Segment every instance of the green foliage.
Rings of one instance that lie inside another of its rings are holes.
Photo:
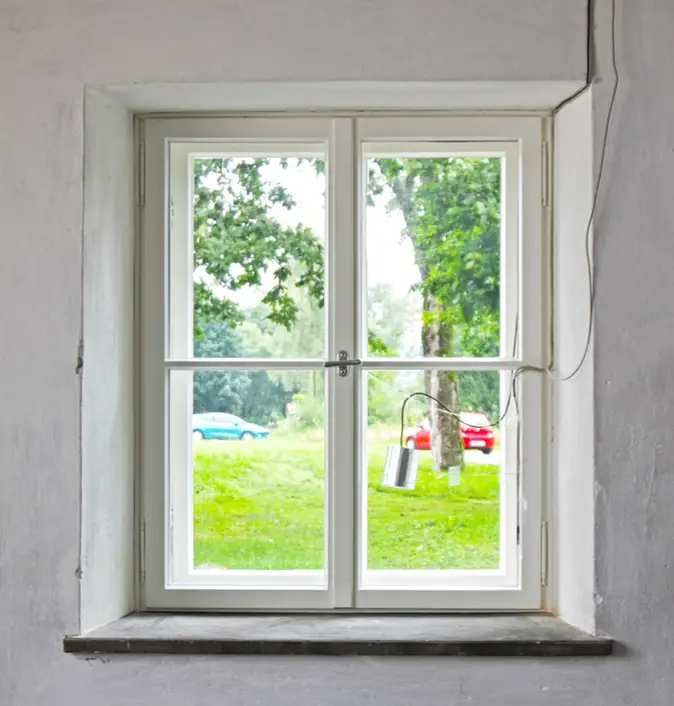
[[[236,327],[242,320],[239,305],[221,292],[235,292],[247,286],[261,286],[264,277],[271,275],[272,283],[262,300],[269,320],[290,330],[297,318],[297,305],[291,294],[291,286],[303,288],[322,306],[324,289],[323,245],[313,232],[300,224],[293,228],[283,226],[271,215],[275,206],[290,210],[294,204],[292,197],[281,185],[263,180],[264,168],[270,164],[270,159],[196,159],[194,163],[194,265],[197,276],[194,293],[195,321],[218,319]],[[294,281],[291,274],[299,268],[299,277]],[[287,160],[281,160],[282,165],[287,166]]]
[[[243,401],[240,414],[245,420],[265,426],[281,420],[284,416],[286,405],[292,398],[293,389],[287,390],[281,380],[275,380],[268,372],[261,370],[256,370],[245,373],[249,380],[246,396]]]
[[[453,349],[445,353],[456,356],[458,345],[469,355],[498,355],[498,343],[500,292],[500,255],[501,161],[497,158],[436,158],[376,159],[380,174],[371,173],[372,189],[382,190],[382,181],[390,188],[394,196],[391,207],[400,208],[405,220],[407,234],[414,246],[416,262],[422,275],[418,290],[426,297],[430,296],[440,304],[440,312],[425,311],[426,323],[432,323],[428,317],[440,317],[450,322],[454,329],[452,340]]]
[[[324,322],[325,312],[321,305],[307,291],[297,288],[292,294],[295,321],[290,329],[279,328],[267,317],[267,307],[262,304],[244,310],[244,321],[239,328],[248,355],[259,357],[312,357],[319,358],[324,355]]]
[[[472,372],[463,372],[458,374],[461,403],[461,411],[475,411],[484,413],[490,421],[496,421],[500,413],[500,382],[498,373]]]
[[[198,371],[194,373],[193,384],[194,413],[213,412],[227,412],[239,415],[247,395],[250,383],[247,374],[237,371]],[[200,357],[239,357],[241,350],[240,339],[231,327],[215,322],[210,322],[201,328],[201,337],[195,341],[195,354]]]
[[[370,355],[383,356],[404,356],[414,353],[415,344],[419,342],[412,339],[411,335],[418,326],[418,297],[408,295],[404,296],[396,295],[390,284],[378,283],[368,289],[368,346]]]
[[[382,339],[371,330],[368,330],[368,350],[370,355],[383,356],[396,356],[396,351],[391,349]]]
[[[193,386],[194,412],[228,412],[242,417],[250,422],[265,425],[283,417],[286,403],[292,398],[293,392],[286,389],[281,381],[272,379],[266,371],[198,371],[194,373]],[[195,356],[200,357],[240,357],[242,352],[240,333],[227,324],[211,320],[201,326],[202,336],[195,341]]]
[[[369,376],[367,383],[368,387],[368,426],[374,426],[380,424],[399,424],[402,399],[396,384],[397,372],[383,372],[379,371],[374,375]]]
[[[394,196],[390,206],[401,210],[406,224],[406,234],[412,242],[421,278],[418,288],[424,299],[422,339],[436,341],[437,349],[429,352],[434,355],[496,356],[499,352],[500,282],[501,160],[497,158],[457,158],[374,159],[379,171],[370,171],[371,192],[382,193],[386,184]],[[492,417],[499,409],[499,391],[497,377],[474,374],[459,377],[451,373],[435,372],[439,388],[446,390],[445,405],[456,399],[460,408],[483,411]],[[451,456],[446,456],[441,465],[451,465]],[[439,423],[435,428],[442,434]],[[459,443],[458,434],[453,437]]]
[[[295,411],[292,417],[289,421],[291,425],[299,429],[315,429],[324,427],[325,407],[324,394],[316,395],[302,393],[298,393],[292,398],[295,405]]]
[[[382,193],[387,185],[395,196],[391,206],[402,209],[408,237],[412,240],[422,279],[418,289],[441,302],[443,315],[449,317],[455,330],[452,344],[469,355],[498,355],[501,162],[496,158],[458,158],[376,159],[369,171],[369,197]],[[282,185],[264,180],[264,169],[271,159],[196,159],[194,179],[194,267],[201,278],[195,284],[195,320],[218,318],[236,327],[243,319],[239,306],[221,292],[235,292],[246,286],[260,286],[267,272],[274,282],[263,297],[264,317],[296,335],[294,327],[299,317],[298,293],[304,293],[319,311],[323,306],[324,279],[323,245],[313,232],[299,224],[294,228],[284,227],[271,215],[274,207],[293,208],[292,196]],[[324,172],[324,162],[311,160],[317,172]],[[385,339],[378,325],[372,339]],[[376,301],[386,296],[377,290],[370,295]],[[380,317],[381,321],[392,320],[390,315]]]
[[[279,208],[292,209],[292,195],[280,184],[265,178],[272,160],[287,167],[288,159],[195,159],[194,210],[195,322],[226,322],[217,335],[222,350],[238,345],[238,353],[216,353],[213,342],[197,324],[195,333],[212,355],[249,355],[291,357],[324,355],[323,305],[324,273],[323,245],[312,231],[298,223],[295,227],[283,226],[273,215]],[[426,330],[444,331],[442,355],[498,355],[500,294],[499,287],[501,166],[499,158],[459,158],[379,159],[370,161],[368,201],[390,189],[393,196],[390,207],[401,209],[422,278],[417,288],[424,301],[422,322]],[[195,411],[225,410],[265,423],[281,414],[285,403],[297,393],[304,395],[301,405],[322,405],[324,385],[304,373],[248,374],[230,371],[195,374]],[[370,355],[405,355],[405,334],[413,323],[412,298],[397,299],[380,286],[369,293],[372,315],[367,339]],[[498,409],[498,384],[485,383],[486,376],[476,374],[473,378],[462,376],[460,404],[467,409]],[[369,414],[371,423],[394,420],[398,399],[369,384]],[[249,286],[265,290],[260,305],[244,311],[230,295]],[[320,160],[310,160],[317,173],[323,173],[326,165]],[[307,409],[306,419],[318,419],[315,414]]]

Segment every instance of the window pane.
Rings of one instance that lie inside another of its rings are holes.
[[[272,570],[316,570],[324,567],[324,371],[228,371],[173,372],[172,377],[182,377],[186,395],[191,397],[194,414],[184,421],[192,425],[181,435],[188,440],[188,461],[192,462],[193,569]],[[179,423],[179,415],[172,415],[172,425]]]
[[[194,156],[192,160],[193,301],[194,355],[198,357],[322,357],[324,352],[324,251],[326,215],[324,146],[312,146],[317,156],[247,156],[240,154]]]
[[[438,157],[404,152],[404,156],[369,157],[366,161],[367,186],[366,239],[367,275],[367,317],[370,356],[476,357],[498,356],[500,352],[501,318],[502,170],[504,159],[500,156],[445,154]]]
[[[510,373],[488,372],[399,371],[366,373],[368,410],[366,440],[367,484],[367,569],[498,569],[500,565],[503,450],[504,441],[499,426],[490,424],[498,420],[502,403],[501,386],[508,383]],[[400,448],[400,424],[402,403],[409,394],[428,389],[460,413],[460,422],[423,396],[412,397],[406,405],[402,441],[403,446],[416,450],[418,465],[415,478],[404,487],[397,481],[413,478],[414,468],[405,476],[385,478],[384,471],[388,447]]]

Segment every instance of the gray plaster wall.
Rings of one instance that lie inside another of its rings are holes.
[[[137,0],[1,0],[0,7],[0,686],[1,706],[139,704],[213,706],[217,704],[470,704],[474,706],[561,706],[565,704],[668,706],[674,702],[672,589],[674,574],[671,402],[674,385],[671,321],[674,317],[672,172],[674,165],[674,7],[670,0],[619,0],[619,60],[624,80],[596,228],[597,320],[595,344],[597,625],[625,644],[619,655],[606,659],[495,660],[394,658],[186,658],[134,657],[88,661],[61,654],[61,636],[78,628],[80,493],[80,384],[74,372],[82,313],[83,86],[111,82],[193,80],[325,80],[578,79],[585,74],[585,0],[369,0],[268,2]],[[609,0],[597,0],[599,76],[607,76],[606,54]],[[595,141],[605,112],[607,82],[602,80],[595,90]]]
[[[674,455],[671,417],[674,400],[674,338],[669,324],[674,318],[674,240],[672,233],[674,218],[673,182],[674,178],[674,4],[667,0],[618,0],[618,67],[622,77],[595,235],[596,291],[595,367],[595,464],[596,522],[595,529],[597,626],[625,641],[627,655],[611,668],[607,692],[622,704],[674,704],[674,534],[674,470],[671,459]],[[609,1],[601,0],[597,14],[598,72],[610,76],[608,53]],[[595,90],[595,156],[598,152],[611,82],[605,79]]]

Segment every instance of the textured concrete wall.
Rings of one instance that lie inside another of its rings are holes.
[[[618,0],[618,62],[622,80],[595,237],[597,316],[595,336],[596,487],[597,625],[624,640],[629,652],[606,688],[617,696],[614,703],[674,704],[674,612],[671,608],[674,582],[674,486],[672,418],[674,395],[674,341],[670,324],[674,319],[674,229],[674,91],[674,4],[667,0]],[[608,0],[602,0],[597,13],[600,73],[608,76]],[[611,82],[606,81],[596,87],[595,153],[597,152]]]
[[[576,79],[585,73],[585,0],[324,1],[292,0],[288,2],[75,0],[48,3],[35,0],[2,0],[0,14],[0,480],[0,705],[139,704],[213,706],[217,704],[456,704],[518,706],[578,704],[668,706],[674,702],[671,593],[674,547],[671,541],[674,476],[667,464],[674,454],[669,405],[674,387],[670,320],[674,319],[672,178],[674,135],[674,7],[669,0],[619,0],[619,59],[625,78],[597,224],[596,432],[598,625],[628,645],[623,654],[603,660],[489,660],[277,658],[128,658],[89,662],[61,654],[60,639],[78,623],[79,489],[79,381],[74,372],[81,313],[83,89],[85,84],[173,80],[325,80]],[[600,73],[606,74],[607,0],[599,0]],[[597,130],[605,109],[606,83],[595,90]]]

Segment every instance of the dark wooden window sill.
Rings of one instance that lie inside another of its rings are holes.
[[[614,644],[610,638],[590,635],[553,616],[543,614],[493,615],[385,615],[170,615],[146,613],[130,615],[85,634],[65,637],[64,648],[68,653],[97,654],[149,653],[160,654],[360,655],[492,656],[570,657],[610,655]]]

